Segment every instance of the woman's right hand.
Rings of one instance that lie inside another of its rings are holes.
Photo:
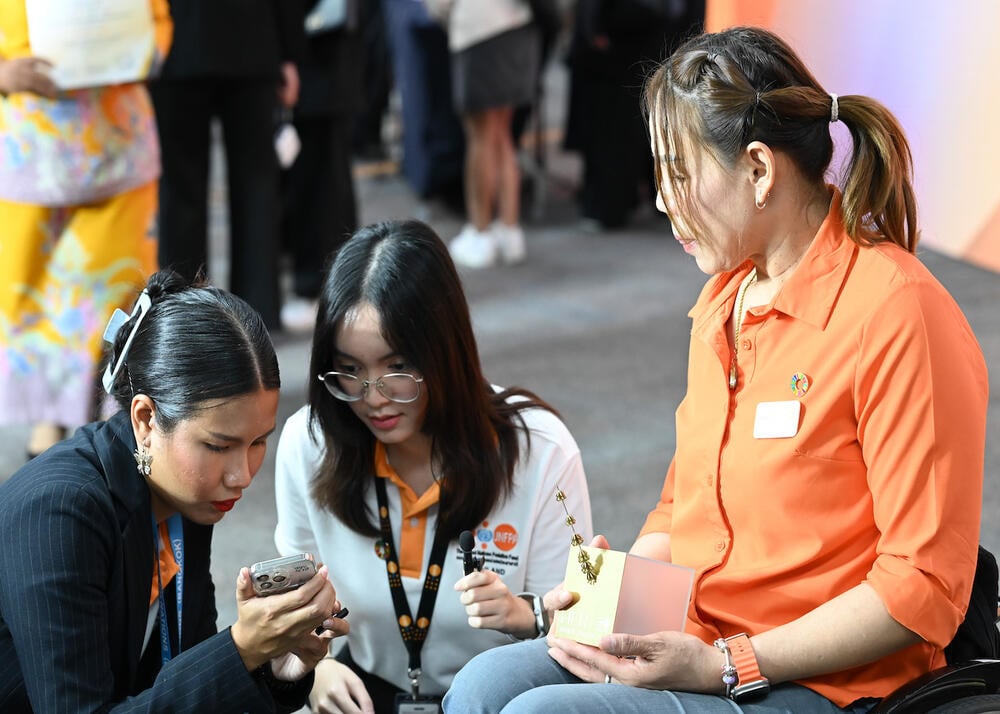
[[[329,578],[328,569],[324,564],[312,578],[295,590],[264,597],[256,595],[251,584],[248,567],[241,568],[237,581],[237,622],[231,627],[231,635],[242,659],[250,672],[272,659],[300,648],[300,638],[309,635],[329,639],[348,630],[347,623],[329,617],[341,607]],[[338,629],[324,631],[321,635],[313,635],[313,631],[325,622]]]
[[[20,57],[11,59],[0,59],[0,92],[7,94],[18,92],[30,92],[51,99],[56,97],[58,90],[48,73],[52,66],[50,62],[44,59],[36,57]]]
[[[310,711],[322,714],[375,714],[375,709],[372,700],[359,676],[347,666],[332,658],[327,658],[318,664],[315,670],[315,682],[309,697]]]

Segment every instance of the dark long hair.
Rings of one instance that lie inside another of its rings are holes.
[[[698,144],[706,148],[723,166],[732,167],[739,153],[752,141],[759,141],[788,155],[806,179],[822,186],[834,151],[830,130],[833,100],[790,47],[775,34],[757,27],[736,27],[721,32],[694,36],[678,48],[647,80],[645,91],[645,116],[660,123],[649,128],[661,146],[668,148],[673,161]],[[902,128],[888,109],[874,99],[860,95],[838,96],[838,117],[850,131],[853,145],[843,189],[842,213],[847,234],[860,246],[890,241],[913,253],[917,245],[916,207],[912,184],[912,156]],[[662,167],[656,161],[658,185],[663,185]],[[686,201],[682,183],[677,190]]]
[[[422,431],[431,437],[433,461],[441,489],[438,527],[452,537],[483,520],[511,490],[514,467],[519,458],[518,429],[525,427],[520,412],[533,406],[555,411],[533,393],[515,387],[496,393],[483,375],[468,306],[457,271],[442,240],[425,224],[414,220],[385,222],[361,228],[340,248],[323,287],[312,349],[308,394],[311,426],[324,436],[325,456],[311,488],[314,498],[349,527],[362,535],[378,535],[375,517],[365,506],[365,494],[374,477],[374,436],[345,402],[333,398],[315,377],[335,365],[337,329],[352,310],[366,303],[379,315],[383,339],[422,375],[429,399]]]
[[[151,307],[141,321],[110,392],[119,406],[127,412],[134,394],[147,394],[157,406],[157,424],[168,434],[179,422],[191,417],[207,401],[244,395],[260,389],[279,389],[280,385],[278,362],[270,337],[259,314],[240,298],[226,291],[198,282],[190,284],[175,271],[162,270],[150,277],[145,289],[151,300]],[[135,315],[119,328],[109,354],[110,364],[115,365],[139,315]]]

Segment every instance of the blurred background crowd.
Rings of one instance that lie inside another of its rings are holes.
[[[617,230],[651,209],[652,164],[638,97],[644,75],[682,38],[702,28],[705,0],[334,0],[149,0],[157,49],[146,81],[67,89],[57,86],[52,65],[32,49],[25,0],[1,0],[0,5],[0,138],[0,200],[3,356],[0,360],[0,424],[31,426],[24,454],[29,459],[104,411],[99,384],[103,327],[115,308],[128,308],[136,289],[158,266],[174,268],[189,278],[199,273],[248,300],[275,333],[310,331],[324,271],[335,250],[358,226],[357,176],[399,173],[413,192],[423,219],[435,210],[460,217],[465,226],[457,236],[447,235],[455,262],[470,269],[522,262],[530,256],[523,222],[540,215],[546,189],[546,147],[555,144],[580,156],[581,176],[574,192],[581,231]],[[554,61],[565,65],[570,80],[559,126],[546,117],[544,68]],[[225,261],[211,260],[211,193],[221,190],[226,213]]]

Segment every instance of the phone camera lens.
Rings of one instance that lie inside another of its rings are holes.
[[[260,583],[260,587],[262,590],[266,590],[271,588],[272,586],[273,588],[273,583],[265,581]]]
[[[286,576],[278,574],[273,577],[274,582],[279,583],[283,582],[286,580]]]
[[[256,576],[256,580],[261,583],[268,581],[269,577],[267,573],[263,573]]]

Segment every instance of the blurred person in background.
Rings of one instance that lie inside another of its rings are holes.
[[[360,4],[360,18],[359,23],[363,46],[363,97],[362,108],[355,117],[352,146],[355,157],[364,161],[380,161],[390,158],[383,135],[383,124],[388,111],[393,82],[388,34],[385,15],[385,0],[363,0]]]
[[[641,90],[645,78],[684,37],[700,29],[704,20],[705,0],[576,0],[572,34],[567,60],[570,70],[565,148],[580,153],[583,172],[578,198],[582,227],[592,230],[616,229],[626,225],[639,205],[651,205],[650,192],[654,182],[653,163],[641,109]]]
[[[461,117],[465,135],[464,195],[467,224],[449,246],[455,264],[470,268],[485,268],[500,261],[509,264],[523,261],[526,255],[525,238],[520,219],[521,175],[512,129],[514,109],[534,101],[540,69],[542,37],[527,0],[426,0],[428,10],[441,21],[448,34],[454,109]]]
[[[152,227],[157,208],[157,179],[160,173],[160,152],[151,103],[143,82],[60,90],[50,75],[54,68],[46,58],[33,56],[25,0],[0,0],[0,425],[31,424],[27,455],[30,459],[66,436],[69,431],[100,416],[97,367],[102,355],[101,331],[116,307],[123,307],[156,269],[156,245]],[[151,70],[155,72],[171,45],[172,25],[166,0],[146,0],[152,13],[155,50]]]
[[[294,107],[299,97],[299,68],[305,40],[303,0],[169,0],[175,27],[174,43],[159,78],[150,85],[163,152],[163,171],[159,188],[159,265],[172,268],[191,279],[206,266],[208,251],[208,191],[213,117],[220,122],[226,165],[229,213],[228,287],[259,311],[269,329],[280,329],[279,255],[280,171],[274,144],[277,110]],[[221,278],[208,270],[209,277],[217,283]]]
[[[292,122],[302,145],[298,156],[282,175],[282,244],[291,257],[292,297],[280,308],[283,328],[294,331],[311,330],[315,323],[317,299],[322,287],[326,267],[338,248],[357,229],[357,208],[351,167],[354,120],[363,105],[363,87],[368,79],[364,73],[364,48],[359,15],[364,0],[345,0],[340,6],[344,14],[326,15],[320,12],[324,0],[309,0],[306,24],[307,39],[300,67],[300,98],[292,113]]]

